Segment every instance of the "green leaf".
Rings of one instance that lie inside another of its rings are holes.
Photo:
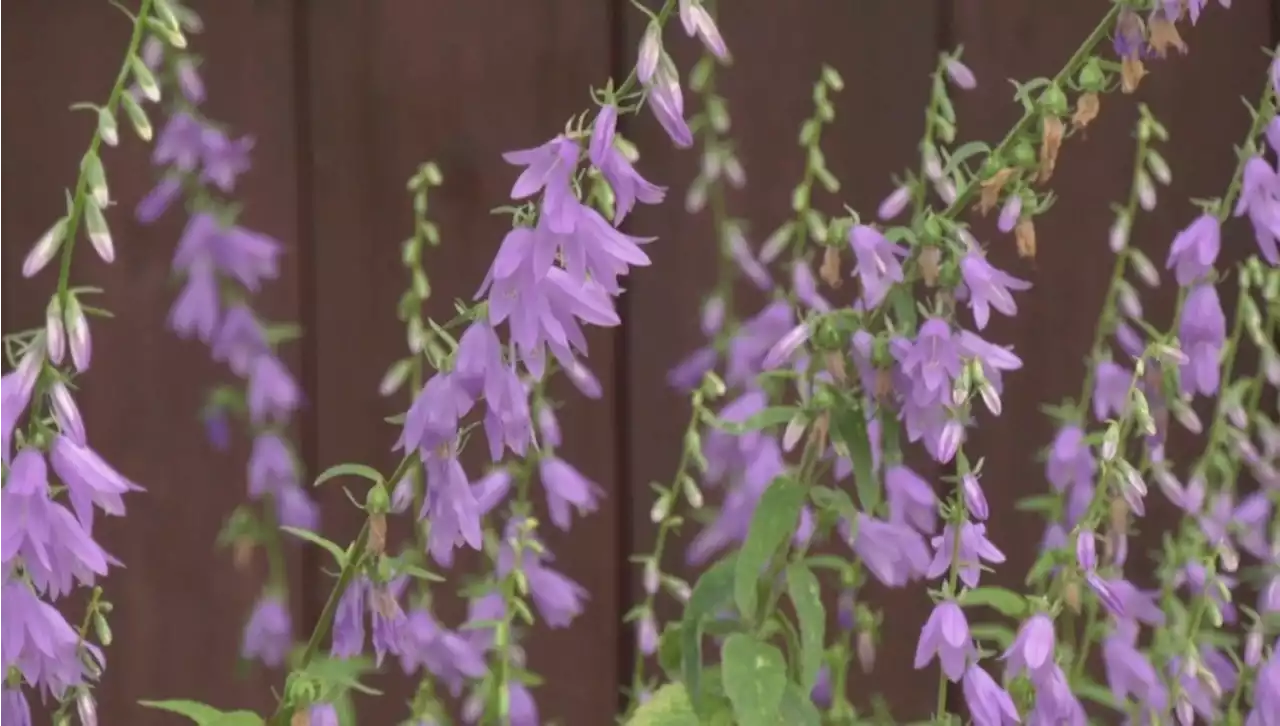
[[[1086,699],[1107,707],[1113,708],[1117,707],[1114,696],[1110,690],[1104,687],[1087,680],[1077,680],[1071,684],[1071,691],[1075,694]]]
[[[344,566],[346,561],[346,552],[337,544],[319,535],[308,530],[285,526],[280,526],[281,530],[323,548],[333,555],[339,567]]]
[[[796,414],[797,408],[788,406],[776,406],[766,408],[754,414],[740,424],[729,424],[728,426],[735,431],[746,432],[770,428],[788,423]]]
[[[837,413],[834,420],[833,441],[839,453],[850,459],[854,472],[858,497],[865,511],[869,513],[874,513],[881,501],[881,486],[874,473],[872,455],[866,419],[860,407],[851,406]]]
[[[1008,649],[1017,635],[1010,628],[996,624],[980,623],[971,625],[970,632],[974,638],[996,644],[1002,650]]]
[[[804,692],[809,692],[815,684],[824,653],[825,623],[826,619],[825,608],[822,602],[820,585],[816,576],[801,562],[788,567],[786,573],[788,595],[792,601],[799,623],[801,640],[800,665],[800,685]]]
[[[174,713],[185,717],[200,726],[211,726],[215,724],[222,726],[236,726],[240,723],[249,724],[262,724],[262,719],[252,712],[240,711],[229,713],[225,713],[209,705],[189,700],[175,700],[153,701],[143,700],[138,702],[142,706]],[[229,716],[243,718],[242,714],[246,714],[257,720],[251,721],[228,721]]]
[[[843,489],[820,486],[813,486],[809,492],[810,498],[819,509],[833,512],[852,523],[856,519],[858,512],[851,498]]]
[[[627,726],[699,726],[700,722],[692,707],[685,687],[679,683],[672,683],[661,686],[644,704],[643,702],[627,722]]]
[[[209,726],[262,726],[265,722],[263,718],[256,713],[245,710],[240,710],[223,714],[209,723]]]
[[[809,696],[807,690],[802,692],[795,684],[789,683],[784,693],[780,707],[780,719],[776,722],[777,726],[821,726],[821,714]]]
[[[1060,507],[1060,497],[1055,494],[1045,494],[1036,496],[1024,497],[1016,502],[1015,507],[1018,511],[1037,512],[1051,513],[1057,511]]]
[[[679,624],[672,624],[665,627],[659,639],[658,660],[660,666],[672,681],[681,676],[682,654],[682,631]]]
[[[990,148],[988,144],[978,141],[971,141],[960,146],[952,152],[943,170],[943,176],[947,176],[961,164],[969,158],[978,154],[988,152]]]
[[[1016,592],[1000,587],[980,587],[964,591],[959,598],[959,603],[964,607],[981,606],[990,607],[1011,618],[1020,619],[1028,612],[1029,606],[1025,598]]]
[[[756,641],[750,635],[736,634],[726,640],[722,650],[722,678],[726,694],[731,702],[739,726],[777,726],[781,717],[781,706],[787,683],[786,665],[782,653],[774,646]]]
[[[733,593],[736,557],[731,554],[707,570],[694,585],[682,619],[682,661],[683,679],[695,710],[701,714],[700,684],[702,660],[702,648],[701,644],[703,621],[731,598]]]
[[[734,594],[735,601],[744,619],[751,620],[755,617],[758,604],[758,584],[761,574],[779,548],[794,534],[806,494],[804,487],[793,480],[780,476],[765,490],[752,518],[747,536],[738,554],[735,571]]]
[[[383,483],[382,474],[375,469],[366,465],[355,463],[342,463],[330,467],[320,474],[312,486],[318,486],[334,478],[346,476],[357,476],[374,483]]]

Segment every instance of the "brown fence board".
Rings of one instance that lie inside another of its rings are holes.
[[[83,238],[77,251],[72,281],[106,288],[100,303],[118,317],[93,323],[94,361],[78,397],[93,446],[111,463],[148,490],[126,498],[127,519],[104,519],[97,531],[105,548],[127,564],[105,581],[106,597],[116,605],[111,620],[115,636],[105,681],[99,691],[102,723],[172,723],[172,719],[136,706],[137,699],[192,698],[227,706],[264,707],[271,703],[269,680],[241,678],[234,673],[242,623],[258,593],[258,581],[234,571],[227,553],[213,548],[223,518],[246,497],[245,468],[248,446],[241,441],[228,455],[210,449],[197,416],[205,388],[228,375],[198,342],[181,341],[164,329],[166,314],[178,288],[170,280],[169,263],[184,221],[175,209],[154,227],[140,227],[132,218],[133,207],[154,181],[146,149],[121,120],[121,148],[104,152],[104,161],[116,206],[108,215],[117,245],[117,262],[103,266]],[[33,281],[22,281],[19,270],[29,246],[63,209],[62,189],[74,183],[77,165],[94,129],[91,114],[66,110],[73,101],[102,101],[113,83],[128,36],[128,20],[108,4],[25,2],[4,7],[4,98],[11,139],[5,143],[3,169],[9,183],[4,221],[5,332],[41,325],[44,305],[57,277],[52,268]],[[244,223],[276,237],[287,246],[280,280],[272,283],[259,306],[276,320],[298,316],[291,79],[289,6],[279,3],[228,3],[206,14],[206,33],[192,40],[207,58],[208,114],[258,138],[253,170],[243,178],[238,194],[245,202]]]
[[[435,288],[430,312],[442,321],[452,317],[454,298],[471,299],[507,228],[506,218],[490,215],[489,209],[506,203],[517,170],[501,161],[501,152],[542,144],[589,103],[588,86],[605,80],[609,61],[609,6],[592,0],[559,0],[545,3],[476,2],[464,3],[377,2],[308,4],[315,264],[317,468],[348,460],[393,467],[391,447],[399,433],[381,419],[406,407],[378,399],[375,389],[388,364],[405,353],[404,334],[393,313],[406,279],[399,262],[399,244],[411,231],[412,216],[403,185],[422,160],[438,159],[447,183],[431,201],[445,244],[427,254],[425,266]],[[577,521],[567,537],[542,528],[560,568],[592,593],[589,608],[570,630],[535,633],[530,646],[530,664],[548,680],[535,694],[545,717],[561,716],[571,723],[608,723],[614,710],[615,635],[618,625],[614,572],[622,558],[612,535],[620,492],[614,479],[613,332],[592,334],[590,364],[608,391],[602,401],[586,401],[568,386],[561,389],[564,457],[602,485],[610,495],[595,515]],[[324,492],[327,533],[339,541],[354,534],[358,515],[339,489]],[[362,717],[386,724],[405,715],[399,699],[391,697],[361,706]],[[321,577],[314,597],[322,600],[332,581]],[[456,626],[459,612],[452,607],[445,620]],[[477,459],[468,473],[480,475]]]

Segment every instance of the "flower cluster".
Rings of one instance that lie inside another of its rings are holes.
[[[237,566],[246,567],[256,545],[268,549],[269,581],[245,627],[241,654],[273,668],[283,665],[293,641],[288,603],[287,580],[277,526],[315,531],[319,523],[319,508],[303,490],[301,465],[288,437],[289,424],[303,402],[300,386],[278,355],[275,347],[286,335],[297,335],[284,327],[264,324],[252,307],[252,296],[279,276],[280,243],[272,237],[235,223],[236,211],[229,199],[241,175],[249,171],[253,139],[233,136],[199,112],[206,95],[196,56],[152,42],[144,46],[143,60],[164,84],[172,84],[177,92],[170,102],[169,117],[157,138],[151,161],[162,174],[158,184],[136,205],[135,216],[142,224],[153,224],[184,196],[189,216],[174,253],[172,267],[183,286],[168,315],[168,327],[180,337],[197,339],[209,346],[212,359],[225,364],[244,385],[215,388],[202,414],[209,442],[224,452],[231,444],[230,416],[240,415],[254,440],[246,472],[248,495],[263,504],[260,514],[245,506],[230,517],[221,539],[232,546]]]

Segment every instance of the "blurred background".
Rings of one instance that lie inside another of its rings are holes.
[[[309,473],[349,460],[390,469],[397,430],[383,420],[406,406],[376,394],[382,373],[406,348],[395,305],[406,283],[398,248],[413,224],[405,183],[421,162],[434,158],[446,177],[430,208],[445,241],[425,259],[434,287],[431,314],[450,318],[453,299],[473,294],[508,224],[488,210],[505,203],[515,172],[499,154],[544,142],[590,104],[588,88],[628,74],[646,18],[627,0],[223,0],[193,3],[207,27],[191,40],[209,89],[205,113],[256,139],[252,169],[237,187],[244,223],[285,243],[283,272],[255,304],[270,319],[299,321],[306,335],[285,350],[309,401],[296,432]],[[195,698],[223,708],[268,708],[282,674],[236,665],[242,624],[261,584],[255,573],[238,571],[213,542],[224,518],[246,497],[244,440],[227,454],[210,449],[197,416],[206,389],[226,376],[198,343],[179,340],[164,328],[177,287],[168,272],[182,215],[142,228],[129,212],[154,181],[145,146],[126,133],[103,157],[118,206],[111,218],[119,256],[112,266],[78,254],[73,280],[106,288],[101,304],[117,316],[95,324],[95,363],[79,397],[96,450],[148,491],[128,499],[128,517],[103,523],[101,541],[127,565],[106,581],[115,638],[99,697],[102,724],[178,723],[178,718],[141,709],[137,699]],[[831,214],[844,203],[869,216],[901,170],[914,167],[930,76],[939,52],[961,44],[979,87],[955,93],[959,139],[997,142],[1020,113],[1008,80],[1054,74],[1106,10],[1106,1],[958,0],[721,0],[720,24],[735,61],[716,76],[733,121],[730,133],[748,181],[726,197],[730,214],[747,219],[753,246],[785,219],[804,161],[795,141],[823,62],[839,70],[846,83],[823,147],[843,190],[821,204]],[[1229,12],[1213,4],[1194,29],[1183,29],[1189,53],[1153,61],[1137,95],[1106,95],[1098,121],[1064,148],[1052,185],[1061,199],[1038,223],[1038,254],[1033,261],[1018,259],[1011,236],[984,236],[996,265],[1036,285],[1019,298],[1020,316],[994,320],[987,338],[1014,346],[1026,368],[1007,378],[1003,416],[984,419],[966,447],[987,458],[984,482],[992,508],[990,535],[1010,558],[991,580],[1016,587],[1035,555],[1043,523],[1012,508],[1016,498],[1046,487],[1036,455],[1053,431],[1038,406],[1076,395],[1111,262],[1106,240],[1112,204],[1128,193],[1137,105],[1145,102],[1173,137],[1162,150],[1174,173],[1154,212],[1139,217],[1133,238],[1161,264],[1171,238],[1197,212],[1188,200],[1223,194],[1249,117],[1239,98],[1257,99],[1279,24],[1276,2],[1236,0]],[[528,647],[531,666],[547,680],[536,692],[544,716],[572,726],[612,723],[634,658],[634,634],[621,617],[643,594],[627,555],[652,548],[650,481],[671,478],[687,416],[687,401],[664,383],[667,370],[701,342],[697,310],[714,277],[718,257],[707,214],[687,214],[682,205],[700,153],[674,149],[648,113],[624,120],[622,130],[641,150],[640,173],[670,188],[667,204],[640,209],[626,222],[629,233],[658,237],[620,304],[623,326],[593,333],[589,363],[606,391],[598,402],[561,390],[564,455],[608,493],[599,511],[549,540],[560,568],[590,591],[589,609],[570,629],[534,633]],[[18,271],[29,246],[57,215],[93,129],[91,115],[67,110],[75,101],[102,101],[115,80],[129,24],[106,0],[11,0],[3,9],[4,113],[3,324],[6,333],[39,325],[55,274],[24,281]],[[900,723],[929,714],[910,663],[918,630],[931,605],[922,587],[868,593],[887,613],[876,671],[854,688],[885,693]],[[294,620],[309,630],[333,584],[317,549],[291,549]],[[362,520],[339,488],[320,489],[325,536],[346,543]],[[387,696],[360,700],[361,724],[396,724],[411,690],[406,680],[386,675]],[[673,24],[666,41],[685,73],[702,51]],[[1224,262],[1241,258],[1254,244],[1246,228],[1234,223],[1224,235]],[[1151,320],[1166,322],[1174,293],[1172,287],[1146,294]],[[461,610],[445,601],[443,618],[455,625]],[[682,552],[666,563],[680,572]]]

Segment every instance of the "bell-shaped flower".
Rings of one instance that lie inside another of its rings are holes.
[[[265,432],[255,437],[248,464],[249,495],[256,499],[269,494],[274,494],[284,488],[299,485],[299,476],[295,460],[290,448],[277,433]]]
[[[614,225],[620,224],[634,207],[636,202],[651,205],[661,203],[665,197],[666,188],[651,183],[641,177],[624,155],[614,144],[617,121],[617,109],[612,105],[604,105],[601,109],[593,125],[589,149],[590,162],[599,170],[612,190],[614,198]]]
[[[195,337],[208,344],[218,327],[220,308],[220,302],[217,279],[210,261],[202,257],[194,262],[189,269],[182,290],[172,306],[167,319],[168,327],[181,338]]]
[[[96,646],[82,643],[78,633],[55,607],[41,600],[24,581],[7,574],[0,592],[0,608],[5,613],[0,625],[0,663],[7,672],[16,668],[27,685],[61,699],[68,689],[85,682],[86,670],[81,658],[81,647],[88,648],[90,657],[101,664],[102,656]]]
[[[125,512],[122,495],[127,492],[143,490],[117,472],[89,447],[78,444],[65,435],[59,435],[54,439],[50,452],[50,458],[54,471],[66,486],[73,510],[86,531],[92,531],[93,513],[94,506],[111,516],[122,516]]]
[[[451,566],[454,549],[465,544],[476,550],[481,548],[483,541],[478,501],[461,464],[450,446],[446,455],[433,453],[425,456],[426,480],[426,495],[419,518],[429,518],[431,528],[428,546],[433,559],[443,566]]]
[[[1176,235],[1170,249],[1166,269],[1175,269],[1175,277],[1179,285],[1185,287],[1203,279],[1212,272],[1220,250],[1221,242],[1220,225],[1215,215],[1204,213]]]
[[[583,476],[580,472],[560,458],[552,456],[543,458],[539,465],[540,478],[546,493],[549,514],[553,524],[562,530],[568,530],[571,523],[571,507],[577,510],[581,516],[597,510],[599,499],[604,496],[604,491],[599,485]]]
[[[849,234],[849,243],[855,258],[854,274],[858,276],[861,283],[861,299],[868,310],[878,307],[883,301],[892,285],[903,282],[904,278],[901,262],[909,253],[901,246],[888,240],[879,230],[867,225],[854,225]]]
[[[265,353],[257,357],[251,365],[246,399],[251,421],[255,424],[262,424],[269,421],[282,422],[287,421],[300,407],[302,394],[299,385],[283,362],[273,354]]]
[[[973,313],[976,326],[980,330],[985,328],[989,320],[991,307],[1009,317],[1016,315],[1017,309],[1012,292],[1030,289],[1030,283],[1012,276],[992,266],[980,252],[971,251],[961,261],[960,268],[963,279],[969,293],[968,304]]]
[[[1029,674],[1033,681],[1037,681],[1049,669],[1056,667],[1054,659],[1055,643],[1054,623],[1045,613],[1037,613],[1027,620],[1019,630],[1014,641],[1001,657],[1007,661],[1007,672],[1012,678],[1025,672]]]
[[[938,501],[932,487],[922,478],[911,469],[901,464],[895,464],[886,468],[884,476],[886,496],[889,509],[890,521],[907,523],[923,534],[931,534],[936,528]]]
[[[930,578],[935,578],[944,574],[951,568],[953,559],[958,559],[960,580],[969,587],[977,587],[981,570],[981,562],[1000,564],[1006,561],[1005,555],[987,538],[985,525],[965,521],[960,527],[958,554],[956,550],[957,538],[954,524],[947,524],[944,528],[942,534],[933,538],[932,544],[935,549],[935,554],[926,574]]]
[[[576,223],[578,202],[571,185],[572,177],[577,167],[580,148],[577,142],[564,136],[557,137],[538,147],[504,153],[503,158],[509,164],[525,167],[512,187],[510,195],[513,200],[525,199],[540,192],[544,193],[541,212],[551,230],[562,233],[572,232]]]
[[[1184,393],[1199,393],[1212,396],[1217,391],[1220,381],[1220,356],[1226,340],[1226,321],[1216,289],[1212,284],[1205,283],[1194,286],[1185,300],[1180,319],[1178,336],[1181,350],[1187,355],[1187,361],[1181,365],[1181,384]]]
[[[971,659],[976,659],[977,653],[964,612],[958,604],[949,600],[944,600],[935,606],[921,632],[915,653],[914,666],[917,670],[925,668],[936,656],[944,673],[951,682],[960,682]]]
[[[287,606],[278,596],[267,594],[257,602],[244,629],[240,652],[242,657],[248,660],[256,660],[271,668],[277,668],[284,664],[292,644],[292,620]]]
[[[1008,726],[1021,723],[1018,711],[1011,697],[976,661],[965,670],[962,689],[974,726]]]
[[[841,533],[874,577],[887,587],[900,587],[924,575],[929,563],[928,546],[922,535],[903,523],[878,520],[864,514],[859,514],[854,532],[846,523],[841,523]]]

